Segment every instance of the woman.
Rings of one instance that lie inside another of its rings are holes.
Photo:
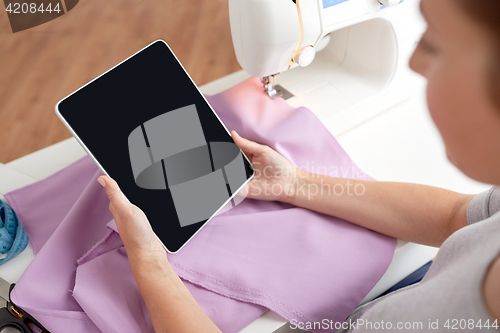
[[[493,324],[500,316],[500,212],[500,189],[496,188],[477,196],[465,195],[438,188],[413,184],[351,180],[328,177],[298,171],[289,161],[270,148],[242,138],[233,130],[232,137],[260,172],[243,190],[249,198],[281,201],[341,218],[372,230],[411,242],[441,247],[439,254],[422,282],[390,293],[355,310],[345,323],[391,323],[393,330],[446,331],[453,326],[455,318],[462,326],[465,319],[466,329],[482,331],[478,325]],[[449,160],[471,178],[487,183],[500,185],[500,19],[500,2],[496,0],[469,1],[465,0],[421,0],[422,13],[428,22],[428,28],[410,62],[411,68],[428,79],[427,97],[430,113],[444,140]],[[170,266],[164,251],[152,232],[144,214],[136,207],[128,203],[113,180],[103,176],[98,179],[108,193],[110,206],[128,254],[133,273],[151,315],[156,331],[189,332],[212,332],[219,331],[197,304]],[[304,184],[336,184],[347,185],[347,181],[365,186],[364,195],[338,195],[323,193],[308,201],[307,194],[297,190]],[[272,196],[273,192],[265,189],[277,184],[288,190],[279,196]],[[369,326],[345,325],[343,331],[359,331],[370,330]],[[406,323],[422,322],[423,327],[409,327]],[[286,177],[280,171],[284,168],[291,170]]]

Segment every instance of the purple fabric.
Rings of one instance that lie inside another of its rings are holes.
[[[177,254],[168,256],[172,265],[202,307],[223,332],[237,332],[270,308],[286,318],[304,322],[324,320],[343,321],[379,280],[391,262],[396,243],[395,239],[359,227],[339,219],[282,203],[246,199],[236,207],[215,217]],[[7,194],[6,198],[18,214],[37,255],[17,284],[12,295],[14,302],[32,314],[52,332],[139,332],[153,332],[147,310],[131,273],[126,254],[109,211],[105,193],[96,181],[100,173],[90,158],[86,157],[44,180]],[[271,146],[304,170],[335,176],[364,179],[371,179],[358,168],[314,114],[305,108],[291,108],[283,99],[271,100],[263,93],[259,79],[252,78],[222,93],[207,98],[229,130],[236,129],[243,137]]]

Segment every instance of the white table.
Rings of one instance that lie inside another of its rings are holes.
[[[469,179],[458,171],[447,161],[442,141],[429,116],[426,107],[423,87],[416,90],[408,100],[337,136],[340,143],[360,168],[378,180],[413,182],[438,186],[465,193],[477,193],[488,188],[489,185],[478,183]],[[0,166],[0,193],[5,193],[47,177],[86,154],[73,137],[61,142]],[[363,302],[373,299],[433,258],[437,252],[437,248],[399,241],[392,263],[386,273]],[[297,332],[300,330],[291,330],[285,319],[271,311],[268,311],[240,332],[242,333],[259,332]],[[29,246],[24,252],[14,259],[0,267],[0,276],[11,282],[16,282],[34,257],[32,250]],[[246,72],[240,71],[200,87],[203,93],[211,95],[222,91],[248,78]]]

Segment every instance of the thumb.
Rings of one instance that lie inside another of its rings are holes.
[[[97,181],[102,185],[105,190],[110,201],[110,203],[113,208],[114,212],[112,212],[115,218],[124,219],[129,218],[134,215],[134,207],[128,200],[122,192],[119,187],[117,183],[111,178],[107,176],[100,176]]]
[[[265,147],[265,146],[249,140],[241,137],[234,129],[232,132],[231,130],[231,135],[236,145],[250,158],[254,155],[258,155],[262,152]]]

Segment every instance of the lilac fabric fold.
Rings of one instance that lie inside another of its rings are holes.
[[[200,305],[223,332],[238,332],[268,309],[300,322],[343,321],[374,286],[385,272],[392,259],[396,243],[395,239],[356,226],[340,219],[282,203],[245,199],[242,203],[212,219],[179,253],[168,256],[170,262]],[[52,332],[152,332],[153,328],[146,308],[130,270],[126,253],[109,210],[106,194],[96,181],[100,173],[89,157],[85,157],[57,173],[41,181],[7,194],[6,198],[17,213],[29,237],[36,256],[12,292],[13,301],[29,312]],[[252,78],[220,94],[207,98],[227,128],[251,140],[271,146],[303,170],[340,177],[372,179],[358,168],[316,116],[307,108],[292,108],[282,99],[271,100],[263,93],[259,79]],[[330,331],[318,329],[314,332]]]

